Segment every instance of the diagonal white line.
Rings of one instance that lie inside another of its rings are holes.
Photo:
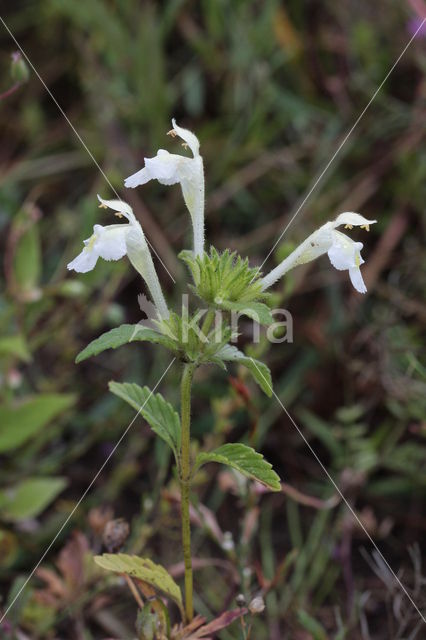
[[[47,92],[66,121],[85,150],[94,163],[101,174],[118,199],[121,201],[121,198],[105,173],[84,141],[64,111],[43,79],[14,35],[4,20],[0,15],[0,20],[14,42]],[[147,237],[146,239],[150,247],[174,283],[176,282],[159,255]]]
[[[326,165],[315,180],[312,186],[297,208],[290,220],[280,235],[258,269],[259,273],[263,266],[281,240],[288,229],[296,217],[300,212],[342,149],[365,114],[400,61],[426,22],[425,17],[418,28],[396,60],[354,123],[347,133]]]
[[[65,520],[56,534],[25,581],[22,585],[12,601],[7,608],[0,619],[0,625],[7,615],[44,559],[72,517],[75,512],[79,507],[90,490],[125,437],[146,404],[176,359],[174,357],[153,388],[145,401],[141,406],[115,445],[113,449],[104,462],[70,513]]]
[[[413,606],[424,623],[426,624],[426,618],[419,608],[386,559],[352,507],[315,451],[281,401],[279,397],[272,388],[252,357],[251,359],[258,372],[260,374],[285,413],[312,454],[325,474],[336,490],[356,521],[363,531],[385,564],[397,583]]]

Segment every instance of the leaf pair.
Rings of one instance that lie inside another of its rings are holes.
[[[97,355],[105,350],[114,349],[122,345],[137,341],[147,341],[161,344],[176,353],[176,345],[171,336],[163,334],[151,329],[138,325],[123,324],[119,327],[112,329],[90,343],[76,358],[77,363],[81,362],[90,357]],[[233,345],[218,343],[216,350],[212,349],[212,345],[208,344],[204,353],[206,360],[214,363],[226,370],[226,362],[234,362],[245,366],[250,372],[257,383],[269,398],[272,394],[272,379],[269,369],[265,364],[246,355],[240,351]]]
[[[191,361],[200,364],[211,362],[216,354],[232,337],[231,327],[223,327],[220,336],[208,342],[202,342],[199,334],[200,330],[192,318],[184,319],[172,312],[169,318],[158,323],[160,330],[145,327],[140,324],[133,325],[129,324],[124,324],[105,333],[90,343],[76,358],[76,362],[79,363],[108,349],[115,349],[123,345],[134,342],[149,342],[159,344],[170,350],[175,356],[184,361]]]
[[[139,412],[149,424],[154,432],[170,446],[178,463],[180,448],[181,428],[179,416],[172,406],[158,393],[153,393],[146,387],[142,388],[136,384],[111,382],[109,386],[112,393],[123,399]],[[194,467],[195,471],[208,462],[215,462],[227,465],[235,469],[244,475],[257,481],[274,491],[279,491],[281,487],[278,475],[273,471],[271,466],[262,456],[253,449],[241,443],[226,444],[209,453],[200,453],[196,458]]]

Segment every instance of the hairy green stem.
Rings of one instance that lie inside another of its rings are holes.
[[[193,582],[191,548],[190,507],[191,474],[190,445],[191,403],[191,392],[192,382],[196,365],[192,363],[188,363],[184,365],[181,386],[181,429],[180,476],[181,500],[182,540],[184,560],[185,574],[184,580],[185,584],[185,610],[187,622],[191,621],[193,617]],[[201,329],[204,335],[207,335],[214,320],[215,316],[214,310],[210,309],[207,314]]]
[[[187,622],[191,621],[193,617],[193,583],[191,549],[190,506],[191,471],[190,450],[191,394],[191,389],[195,366],[194,364],[185,364],[182,377],[181,386],[181,426],[182,430],[181,439],[180,472],[181,502],[182,539],[185,573],[185,609]]]

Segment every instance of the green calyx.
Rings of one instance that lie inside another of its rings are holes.
[[[244,259],[235,252],[225,251],[220,253],[212,246],[210,252],[196,257],[191,251],[185,250],[178,255],[187,265],[192,275],[194,282],[193,291],[204,301],[210,305],[219,308],[227,309],[227,303],[249,303],[265,299],[267,295],[261,291],[261,275],[258,269],[249,267],[248,258]]]

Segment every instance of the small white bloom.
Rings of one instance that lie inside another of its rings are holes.
[[[360,242],[356,242],[343,233],[335,229],[342,225],[350,229],[354,226],[365,228],[368,232],[370,224],[374,224],[377,220],[369,220],[357,213],[351,212],[341,213],[334,221],[329,221],[312,234],[293,251],[285,260],[262,279],[262,289],[265,290],[295,266],[309,262],[326,253],[327,253],[331,263],[337,270],[348,270],[350,279],[354,288],[359,292],[364,294],[367,290],[359,267],[364,263],[360,253],[364,245]]]
[[[129,224],[116,224],[104,226],[98,224],[94,225],[93,232],[91,237],[83,241],[84,247],[81,253],[71,262],[66,266],[70,270],[74,270],[77,272],[85,273],[92,270],[95,266],[99,257],[109,261],[112,260],[116,261],[125,256],[127,252],[126,237],[130,229],[138,225],[132,210],[128,204],[118,200],[105,200],[98,196],[100,203],[100,208],[112,208],[116,213],[117,217],[124,217],[128,220]]]
[[[192,158],[176,154],[172,154],[163,149],[159,149],[155,158],[145,158],[145,165],[142,169],[125,179],[125,187],[132,188],[145,184],[154,178],[162,184],[169,185],[180,183],[185,202],[191,216],[194,235],[194,251],[195,255],[202,255],[204,248],[204,181],[203,160],[199,153],[199,142],[196,136],[191,132],[178,126],[173,118],[172,123],[173,127],[169,134],[173,137],[179,136],[184,142],[184,147],[189,147],[193,154]]]
[[[67,269],[82,273],[90,272],[95,266],[99,257],[109,261],[119,260],[127,254],[132,264],[146,281],[158,313],[163,318],[167,318],[169,313],[154,266],[148,245],[141,227],[134,214],[129,204],[119,200],[104,200],[98,195],[101,208],[110,208],[116,212],[115,216],[127,218],[128,223],[103,226],[95,224],[92,236],[84,241],[84,247],[81,253],[67,265]]]

